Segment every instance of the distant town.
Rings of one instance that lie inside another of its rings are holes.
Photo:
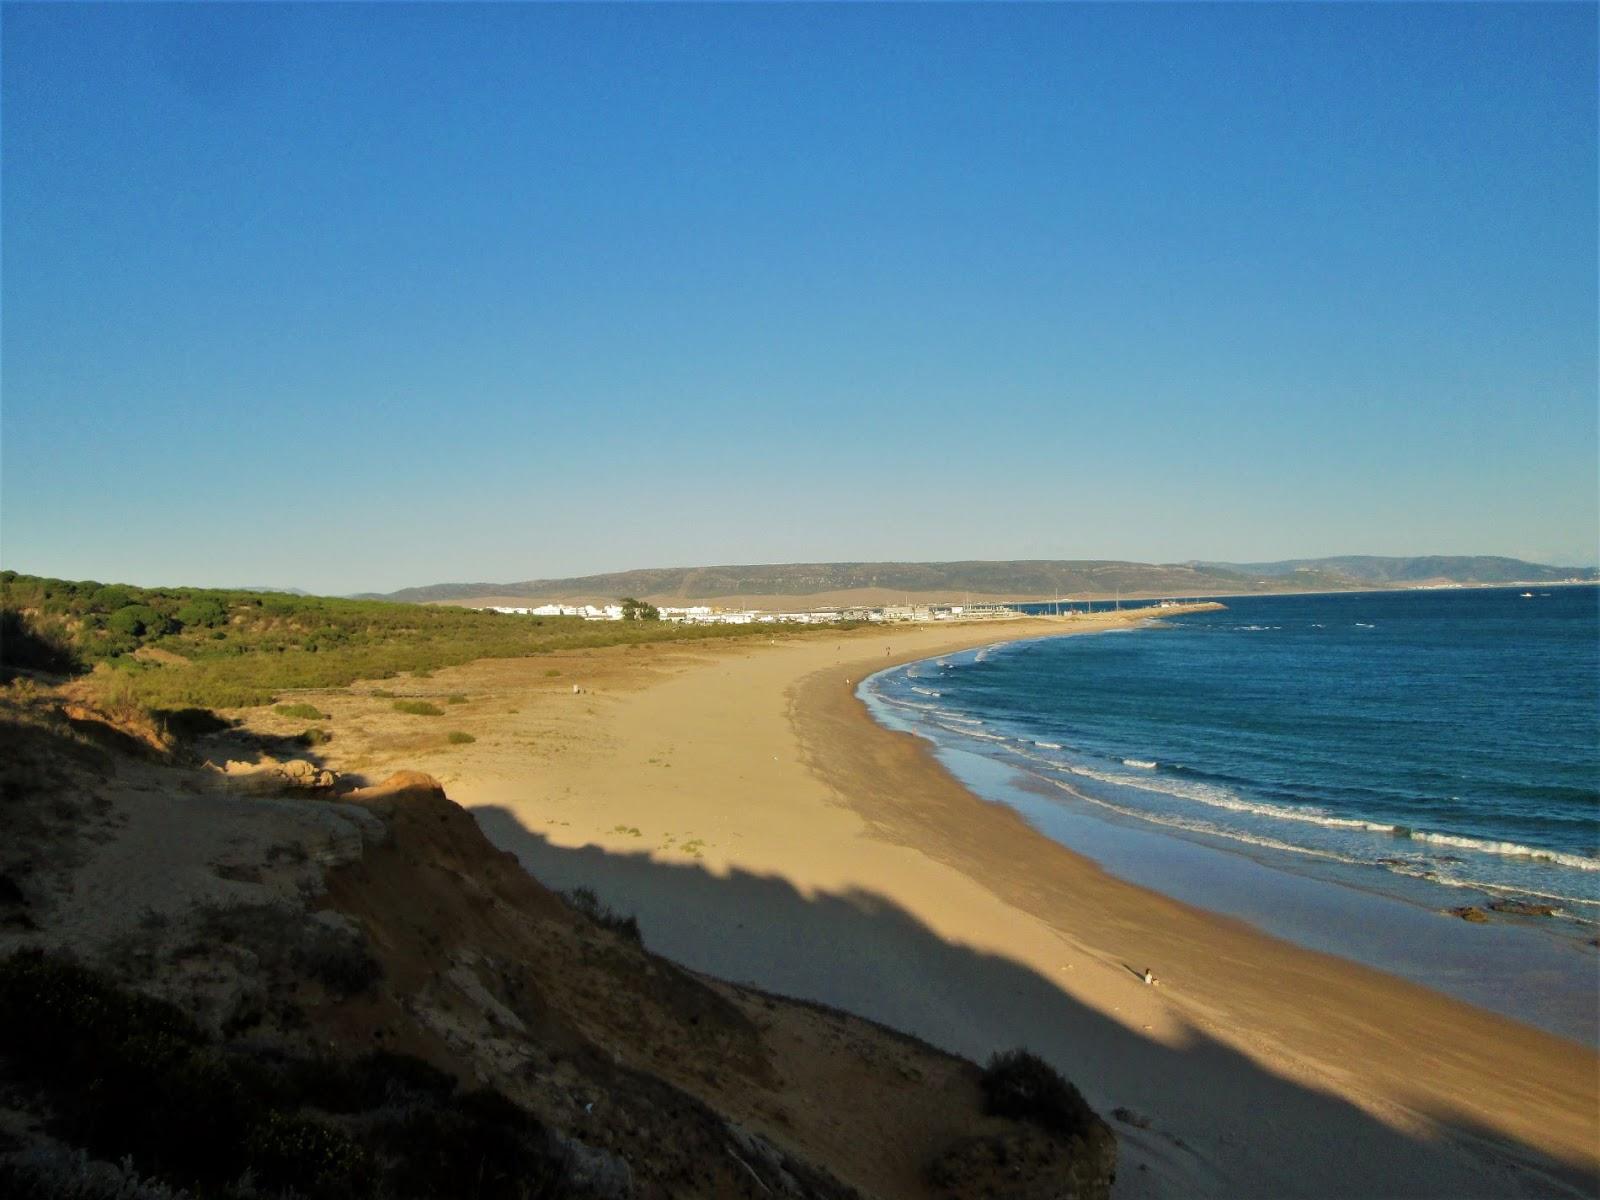
[[[743,625],[761,623],[784,624],[895,623],[1008,619],[1043,614],[1036,603],[1030,612],[1015,604],[917,604],[829,607],[801,611],[775,612],[750,609],[725,609],[708,606],[658,607],[630,601],[600,606],[550,603],[531,607],[481,606],[480,611],[536,617],[577,617],[593,621],[621,621],[634,614],[673,623]],[[1075,617],[1093,609],[1088,603],[1062,599],[1052,609],[1063,617]],[[1174,600],[1138,606],[1160,609],[1184,607]],[[1085,604],[1082,609],[1069,607],[1076,602]],[[1102,609],[1111,605],[1102,600]]]

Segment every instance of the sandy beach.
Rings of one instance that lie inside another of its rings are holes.
[[[432,771],[500,846],[555,888],[585,883],[616,907],[636,912],[648,945],[699,970],[848,1009],[976,1059],[1021,1044],[1048,1056],[1114,1124],[1122,1143],[1121,1196],[1593,1196],[1600,1142],[1600,1063],[1593,1051],[1356,964],[1306,950],[1114,878],[958,785],[919,739],[879,727],[854,693],[863,676],[894,663],[1001,640],[1096,628],[1125,619],[1111,614],[1088,621],[1040,619],[973,626],[897,627],[724,645],[637,647],[476,664],[382,685],[402,695],[466,698],[449,709],[448,726],[477,738],[471,745],[446,745],[442,725],[397,715],[362,688],[316,695],[339,732],[324,757],[335,769],[378,776],[397,765]],[[1149,987],[1138,976],[1148,965],[1160,981]]]

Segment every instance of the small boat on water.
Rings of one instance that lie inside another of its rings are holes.
[[[1526,591],[1520,594],[1520,598],[1534,598],[1534,594]]]

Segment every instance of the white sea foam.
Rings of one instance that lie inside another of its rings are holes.
[[[935,698],[941,697],[941,692],[934,690],[916,686],[912,686],[911,690],[919,694]]]
[[[1467,836],[1413,830],[1410,835],[1412,840],[1450,846],[1475,852],[1527,859],[1587,871],[1600,871],[1600,859],[1584,855],[1540,849],[1512,842],[1480,839]]]
[[[1104,772],[1077,764],[1053,763],[1057,767],[1078,775],[1108,783],[1171,796],[1216,808],[1274,819],[1289,820],[1331,828],[1363,829],[1374,832],[1393,833],[1396,827],[1391,824],[1332,816],[1319,809],[1291,807],[1243,799],[1224,789],[1210,785],[1185,782],[1163,777],[1155,779]]]
[[[1457,878],[1429,871],[1425,875],[1430,881],[1446,886],[1490,892],[1511,896],[1553,902],[1556,906],[1575,905],[1600,910],[1600,900],[1578,897],[1512,884],[1503,884],[1466,878]],[[1558,915],[1568,916],[1586,923],[1594,923],[1594,918],[1558,910]],[[1387,864],[1382,864],[1392,870],[1397,869]],[[1413,872],[1400,871],[1409,874]]]
[[[938,714],[944,711],[938,706],[886,695],[879,694],[875,698],[884,704],[895,708],[911,710],[918,712]]]
[[[1056,770],[1105,783],[1168,796],[1218,809],[1273,820],[1296,822],[1334,830],[1348,830],[1403,837],[1418,842],[1566,867],[1586,871],[1600,871],[1600,858],[1536,848],[1516,843],[1410,829],[1393,823],[1337,816],[1315,807],[1295,807],[1245,799],[1225,789],[1215,786],[1141,774],[1137,776],[1100,770],[1085,765],[1028,753],[1023,741],[1015,751],[1018,756]],[[1158,764],[1151,760],[1124,758],[1121,763],[1145,773],[1156,769]],[[1166,821],[1164,816],[1107,804],[1156,821]],[[1033,741],[1031,746],[1059,751],[1061,744]],[[946,719],[965,722],[973,719],[941,712]],[[1006,741],[1013,740],[986,734],[983,740]],[[955,732],[971,735],[973,730],[951,729]],[[1208,832],[1225,833],[1219,829],[1212,829]]]
[[[1326,850],[1298,845],[1263,836],[1217,826],[1209,822],[1184,818],[1168,814],[1156,814],[1143,810],[1122,806],[1080,791],[1064,781],[1049,780],[1057,787],[1080,799],[1096,804],[1104,808],[1151,823],[1229,839],[1243,843],[1300,855],[1359,865],[1363,860]]]
[[[1011,739],[1003,735],[988,733],[977,729],[965,727],[957,727],[945,724],[941,721],[935,721],[935,723],[949,732],[958,734],[964,737],[996,742],[1007,742]]]

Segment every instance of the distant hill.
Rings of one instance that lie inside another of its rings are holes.
[[[1551,567],[1502,558],[1468,557],[1385,558],[1356,556],[1259,564],[1202,563],[1154,564],[1109,560],[1039,560],[926,563],[861,562],[692,567],[645,569],[561,579],[441,584],[364,597],[416,603],[555,601],[569,602],[635,596],[657,603],[740,600],[758,607],[778,602],[837,603],[886,603],[906,597],[925,599],[1047,599],[1052,597],[1185,596],[1297,591],[1342,590],[1430,583],[1545,582],[1571,578],[1596,579],[1594,569]]]
[[[1595,569],[1542,565],[1511,558],[1494,556],[1428,556],[1410,557],[1342,556],[1244,564],[1196,563],[1201,568],[1213,567],[1255,575],[1277,577],[1306,573],[1339,576],[1376,585],[1410,585],[1432,583],[1465,583],[1482,584],[1559,581],[1573,579],[1594,580],[1598,575]]]

